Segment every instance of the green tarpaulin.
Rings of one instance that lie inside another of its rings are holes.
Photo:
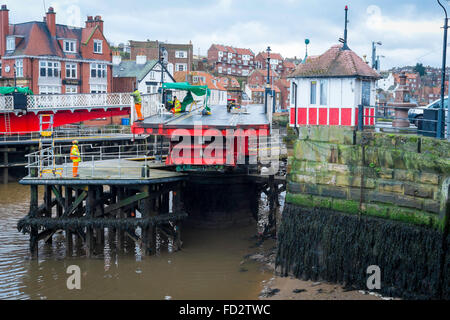
[[[197,96],[202,96],[206,95],[205,100],[204,107],[205,111],[206,109],[209,113],[211,110],[208,105],[208,99],[210,95],[210,88],[209,90],[207,86],[196,86],[192,85],[187,82],[183,82],[179,83],[164,83],[163,85],[163,89],[185,90],[196,95]],[[183,104],[188,105],[187,102],[183,101]]]
[[[17,90],[17,92],[29,95],[33,95],[33,92],[28,88],[30,87],[0,87],[0,94],[4,95],[6,94],[10,94]]]
[[[207,93],[209,97],[209,91],[210,91],[207,86],[197,86],[191,85],[187,82],[183,82],[181,83],[164,83],[163,85],[163,89],[167,89],[184,90],[189,91],[198,96],[203,96]]]

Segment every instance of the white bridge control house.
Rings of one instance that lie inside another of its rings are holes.
[[[297,66],[296,70],[289,76],[291,84],[290,125],[294,127],[300,125],[329,125],[358,126],[358,105],[375,106],[376,81],[380,78],[379,74],[350,49],[344,49],[342,45],[335,45],[320,56],[308,57],[304,63]],[[375,116],[375,107],[365,108],[365,116]],[[374,118],[365,117],[365,125],[374,125]]]

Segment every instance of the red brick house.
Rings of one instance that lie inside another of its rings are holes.
[[[255,70],[250,74],[248,78],[247,85],[250,87],[254,87],[258,86],[265,87],[265,86],[267,82],[267,70],[264,70],[258,69],[256,70]],[[270,79],[270,83],[273,84],[278,80],[280,79],[280,75],[276,72],[272,70],[270,70],[270,74],[269,75]]]
[[[283,64],[284,60],[280,53],[271,53],[270,55],[270,59],[271,69],[275,71],[280,74],[283,73],[284,68]],[[255,58],[258,70],[259,69],[267,69],[267,52],[260,52]]]
[[[157,41],[134,41],[129,41],[130,45],[131,54],[130,55],[131,60],[136,60],[136,56],[146,56],[148,60],[159,60],[159,47],[162,46],[167,50],[168,54],[168,62],[173,65],[174,70],[167,70],[172,74],[179,71],[192,71],[193,59],[193,46],[191,42],[188,44],[176,44],[164,43]]]
[[[285,79],[279,79],[274,82],[274,83],[279,90],[280,92],[280,103],[281,109],[285,110],[289,108],[290,102],[290,81],[289,81]]]
[[[250,49],[240,48],[236,48],[229,46],[214,44],[208,49],[208,63],[213,66],[214,72],[218,75],[228,75],[246,77],[256,68],[255,61],[255,55]]]
[[[111,92],[112,86],[112,57],[110,47],[103,33],[104,23],[100,16],[88,17],[84,28],[71,27],[66,25],[56,24],[56,14],[51,6],[48,11],[42,23],[34,21],[16,24],[9,24],[9,10],[3,4],[0,10],[0,85],[7,86],[14,86],[14,72],[16,70],[17,86],[28,86],[36,94],[79,93],[92,93]]]

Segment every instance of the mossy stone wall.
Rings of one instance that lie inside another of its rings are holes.
[[[450,177],[450,142],[412,135],[391,134],[370,132],[358,132],[349,127],[327,126],[301,126],[299,130],[299,137],[294,144],[293,154],[289,159],[288,169],[287,202],[308,207],[322,207],[353,214],[371,215],[418,225],[423,225],[442,230],[443,229]]]

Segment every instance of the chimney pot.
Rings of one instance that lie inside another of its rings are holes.
[[[2,5],[1,8],[2,11],[7,10],[8,10],[7,7],[7,5]]]
[[[54,13],[54,8],[53,7],[49,7],[48,12],[49,13]]]

